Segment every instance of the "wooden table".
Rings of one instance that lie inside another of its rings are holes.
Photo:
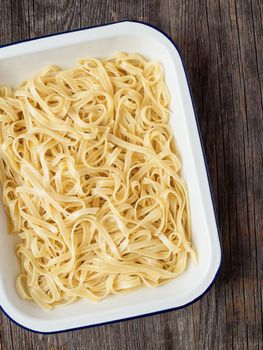
[[[260,349],[262,345],[262,294],[263,172],[263,127],[262,118],[263,56],[262,29],[263,2],[259,0],[221,0],[177,0],[138,0],[46,1],[10,1],[0,0],[0,44],[8,43],[66,30],[126,19],[145,21],[159,27],[173,38],[181,49],[189,73],[201,127],[219,218],[223,251],[223,263],[221,272],[214,287],[198,302],[182,310],[115,324],[54,335],[39,335],[19,328],[2,314],[1,319],[0,348],[5,349],[114,349],[210,349]]]

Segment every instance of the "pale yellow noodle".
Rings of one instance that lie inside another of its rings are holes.
[[[184,182],[180,176],[181,163],[176,149],[172,130],[169,124],[169,106],[170,100],[161,65],[136,54],[119,53],[108,59],[85,58],[75,68],[63,70],[55,66],[50,66],[44,71],[30,80],[25,81],[15,90],[5,87],[0,88],[0,177],[3,195],[3,203],[10,221],[10,231],[19,235],[20,239],[17,249],[21,270],[16,282],[17,290],[24,299],[32,299],[43,308],[50,309],[58,305],[71,303],[81,297],[98,301],[110,294],[116,294],[134,290],[141,286],[156,287],[174,278],[186,269],[189,254],[194,257],[191,241],[188,197]]]

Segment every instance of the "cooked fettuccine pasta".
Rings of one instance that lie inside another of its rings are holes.
[[[71,69],[50,66],[32,79],[24,81],[17,89],[0,87],[0,176],[3,204],[8,215],[10,232],[17,234],[20,239],[17,249],[21,270],[16,282],[17,291],[25,299],[33,300],[42,307],[48,309],[84,298],[98,301],[109,295],[132,291],[142,286],[157,287],[176,277],[185,270],[190,256],[195,257],[191,242],[189,208],[186,186],[180,175],[181,164],[169,122],[169,107],[170,99],[161,65],[136,54],[118,53],[108,59],[87,58],[80,60],[77,66]]]

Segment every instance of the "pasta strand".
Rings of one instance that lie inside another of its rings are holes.
[[[11,231],[20,237],[17,252],[21,269],[16,281],[17,290],[22,298],[35,301],[41,307],[47,309],[72,303],[81,298],[98,301],[109,295],[130,292],[142,286],[156,287],[169,281],[185,271],[190,256],[196,257],[192,247],[189,205],[186,187],[180,175],[181,163],[169,122],[169,109],[170,97],[165,83],[162,67],[158,62],[150,61],[140,55],[120,52],[108,59],[82,58],[76,67],[69,69],[50,66],[33,78],[25,81],[15,90],[0,86],[0,176],[3,203],[11,224]]]

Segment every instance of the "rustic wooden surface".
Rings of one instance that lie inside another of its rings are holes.
[[[262,292],[263,174],[263,125],[262,121],[263,49],[263,2],[259,0],[220,0],[177,0],[141,0],[45,1],[16,1],[0,0],[0,44],[8,43],[70,29],[127,19],[141,20],[154,24],[171,35],[181,49],[189,73],[200,122],[219,218],[223,251],[223,263],[221,273],[214,287],[200,301],[184,309],[155,316],[100,327],[54,335],[39,335],[19,328],[2,313],[1,318],[0,346],[3,350],[10,349],[132,349],[262,349]]]

